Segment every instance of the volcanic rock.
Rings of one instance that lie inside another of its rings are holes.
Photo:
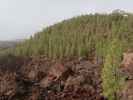
[[[17,87],[16,80],[16,74],[15,73],[11,73],[7,72],[5,73],[0,75],[0,97],[4,97],[11,98],[15,95]]]
[[[133,100],[133,53],[124,53],[124,55],[122,63],[120,70],[122,74],[125,78],[125,83],[121,90],[119,94],[120,98],[120,100]]]

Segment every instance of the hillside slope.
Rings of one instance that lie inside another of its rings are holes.
[[[116,100],[120,97],[123,98],[119,100],[133,100],[131,99],[122,99],[125,98],[130,98],[132,90],[132,87],[130,92],[124,92],[130,89],[127,87],[132,85],[129,84],[123,91],[122,90],[126,82],[129,83],[129,77],[124,74],[130,72],[130,68],[132,69],[133,62],[132,59],[132,55],[128,51],[132,52],[133,48],[133,14],[122,12],[118,12],[116,11],[110,14],[93,14],[80,16],[65,20],[52,26],[48,27],[41,31],[35,34],[35,36],[21,43],[14,48],[9,49],[4,51],[0,57],[0,95],[0,99],[7,98],[10,100],[18,99],[27,100],[44,100],[45,97],[48,100],[105,100],[103,99],[112,100]],[[121,72],[120,67],[123,66],[125,72]],[[124,57],[124,64],[120,65]],[[123,96],[118,95],[124,91]],[[126,53],[126,58],[122,55]]]
[[[53,58],[61,58],[65,56],[84,56],[99,46],[99,44],[103,42],[105,43],[109,40],[110,42],[115,36],[115,38],[119,38],[119,40],[124,42],[126,47],[127,46],[131,48],[133,47],[132,43],[133,41],[133,15],[128,13],[127,17],[120,13],[114,13],[110,14],[105,14],[85,15],[77,17],[67,20],[65,20],[59,23],[52,26],[46,28],[42,31],[39,32],[35,34],[35,36],[28,40],[16,48],[15,53],[18,55],[25,55],[29,56],[42,55],[46,55]],[[125,43],[126,41],[128,45]]]
[[[0,48],[11,48],[16,46],[14,45],[16,45],[20,42],[18,41],[0,41]]]

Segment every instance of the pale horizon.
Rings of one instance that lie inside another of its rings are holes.
[[[0,40],[9,40],[24,39],[29,37],[35,33],[50,25],[54,25],[53,24],[61,21],[67,19],[84,14],[97,13],[95,12],[102,13],[109,13],[116,9],[120,9],[129,12],[133,12],[133,5],[132,7],[133,1],[129,0],[104,0],[84,0],[86,1],[80,0],[53,0],[55,1],[51,0],[0,0]]]

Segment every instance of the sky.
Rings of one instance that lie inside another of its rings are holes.
[[[22,39],[30,37],[30,36],[48,26],[66,19],[76,16],[84,14],[99,12],[101,13],[110,12],[115,9],[121,9],[129,12],[133,12],[133,0],[0,0],[0,40],[11,40]]]

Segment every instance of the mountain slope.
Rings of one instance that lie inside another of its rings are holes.
[[[19,43],[19,41],[0,41],[0,48],[6,48],[15,47],[15,45]]]
[[[49,98],[49,100],[53,100],[53,97],[58,100],[62,99],[67,100],[73,99],[75,100],[84,98],[88,100],[104,100],[104,96],[108,100],[115,100],[120,96],[116,94],[122,89],[123,85],[123,81],[127,81],[124,75],[120,73],[120,68],[123,55],[123,52],[128,51],[126,50],[132,51],[133,47],[133,15],[128,13],[122,12],[117,10],[111,14],[100,14],[79,16],[71,19],[65,20],[59,23],[52,26],[46,28],[29,39],[18,45],[14,48],[9,49],[1,54],[8,54],[0,56],[1,66],[1,72],[0,76],[2,80],[0,82],[2,90],[0,98],[7,96],[9,98],[20,98],[18,94],[22,96],[23,99],[28,100],[32,98],[36,100],[40,97],[44,99],[45,98]],[[125,61],[130,65],[129,61],[127,59]],[[11,72],[11,74],[5,73],[7,72]],[[14,83],[11,85],[7,84]],[[11,92],[6,92],[9,90]]]
[[[71,19],[65,20],[59,23],[52,26],[46,28],[42,31],[35,34],[35,36],[30,39],[26,41],[15,49],[17,55],[25,55],[29,56],[34,55],[46,55],[50,57],[61,57],[61,58],[65,56],[84,56],[96,48],[97,45],[102,42],[107,42],[107,40],[110,40],[110,42],[112,38],[115,37],[119,38],[121,42],[122,41],[127,42],[129,47],[133,46],[132,45],[133,39],[133,15],[131,14],[125,14],[128,16],[124,16],[123,14],[114,12],[116,13],[108,14],[104,14],[86,15],[75,17]]]

